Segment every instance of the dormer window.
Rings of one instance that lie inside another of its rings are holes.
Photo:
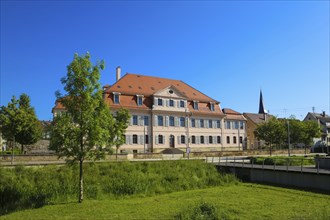
[[[143,95],[137,95],[137,104],[138,106],[142,106],[143,104]]]
[[[120,104],[120,93],[115,93],[114,91],[113,96],[113,100],[114,104]]]
[[[174,100],[170,99],[169,101],[169,105],[170,107],[174,107]]]
[[[198,110],[198,101],[193,101],[193,106],[194,110]]]
[[[180,107],[183,108],[185,107],[185,104],[183,100],[180,100]]]
[[[163,99],[159,98],[158,99],[158,106],[163,106]]]
[[[210,109],[211,111],[215,111],[214,107],[214,103],[210,102]]]

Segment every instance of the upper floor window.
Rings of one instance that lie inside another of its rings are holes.
[[[214,103],[211,102],[210,105],[210,109],[211,111],[215,111],[214,107]]]
[[[200,127],[203,128],[204,128],[204,120],[202,119],[200,119]]]
[[[136,115],[134,115],[132,116],[133,120],[133,125],[138,125],[138,116]]]
[[[173,116],[169,116],[169,125],[171,126],[175,126],[175,120]]]
[[[158,99],[158,106],[163,106],[163,99],[159,98]]]
[[[113,93],[113,98],[114,104],[119,104],[120,102],[120,97],[119,99],[120,94],[118,93]]]
[[[149,117],[148,116],[144,116],[144,126],[149,126]]]
[[[183,100],[180,100],[180,107],[184,108],[185,106],[185,104]]]
[[[142,106],[143,102],[143,96],[139,95],[137,97],[137,104],[138,106]]]
[[[174,100],[170,99],[169,101],[169,105],[170,107],[174,107]]]
[[[191,119],[191,127],[196,127],[196,123],[195,119]]]
[[[234,129],[239,129],[239,123],[240,122],[236,121],[234,123]]]
[[[231,121],[226,121],[226,129],[231,129]]]
[[[241,121],[240,124],[240,129],[244,129],[245,125],[244,121]]]
[[[163,126],[164,122],[163,124],[163,116],[160,116],[159,114],[158,119],[158,126]]]
[[[217,128],[221,128],[221,121],[219,120],[217,120]]]
[[[181,127],[185,127],[185,117],[180,117],[180,125]]]
[[[193,106],[194,110],[198,110],[198,102],[197,101],[193,101]]]
[[[209,128],[213,128],[213,121],[212,120],[208,120],[209,125],[208,126]]]

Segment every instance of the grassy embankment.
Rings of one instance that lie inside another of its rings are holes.
[[[199,214],[205,217],[205,213],[220,219],[329,219],[330,213],[330,196],[300,191],[260,185],[239,183],[232,175],[220,175],[212,164],[206,164],[201,161],[165,161],[161,162],[122,163],[85,164],[85,192],[86,200],[81,204],[76,203],[78,190],[77,186],[78,174],[78,167],[57,166],[51,166],[39,168],[31,168],[17,167],[13,169],[0,168],[0,210],[2,214],[1,219],[157,219],[189,219]]]
[[[52,205],[37,209],[21,211],[0,217],[0,219],[61,219],[186,219],[191,219],[189,213],[194,212],[195,206],[204,203],[208,204],[214,208],[213,214],[219,219],[314,219],[329,219],[330,213],[330,196],[301,191],[261,185],[239,183],[241,184],[214,187],[205,189],[192,190],[148,197],[117,199],[85,200],[83,204],[71,203]]]

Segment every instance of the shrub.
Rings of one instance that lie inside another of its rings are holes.
[[[97,199],[101,197],[117,197],[137,195],[149,196],[150,195],[215,186],[229,184],[237,182],[237,179],[231,175],[223,175],[217,172],[215,166],[198,161],[189,160],[191,161],[171,161],[149,162],[122,162],[110,163],[84,164],[85,186],[85,198]],[[47,204],[52,204],[60,202],[75,201],[77,198],[78,190],[79,170],[77,165],[72,166],[49,166],[33,168],[26,168],[22,166],[18,166],[14,169],[0,168],[0,214],[4,214],[19,209],[40,207]]]
[[[215,220],[219,219],[218,214],[216,207],[211,204],[204,202],[199,202],[199,203],[189,208],[182,211],[174,217],[177,219],[180,220]]]

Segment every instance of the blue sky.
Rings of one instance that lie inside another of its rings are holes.
[[[64,90],[60,80],[66,73],[66,66],[72,61],[74,53],[85,54],[89,50],[93,62],[104,59],[107,68],[101,73],[101,84],[113,84],[115,80],[115,67],[121,66],[123,74],[127,72],[182,80],[211,97],[221,102],[221,108],[231,108],[240,112],[258,112],[259,92],[262,88],[265,106],[271,114],[281,117],[294,115],[300,120],[315,107],[315,112],[330,111],[329,84],[330,84],[329,67],[329,1],[142,1],[1,1],[1,87],[0,105],[7,105],[13,95],[18,96],[22,93],[28,94],[39,118],[46,120],[52,119],[51,111],[55,101],[55,90]]]

